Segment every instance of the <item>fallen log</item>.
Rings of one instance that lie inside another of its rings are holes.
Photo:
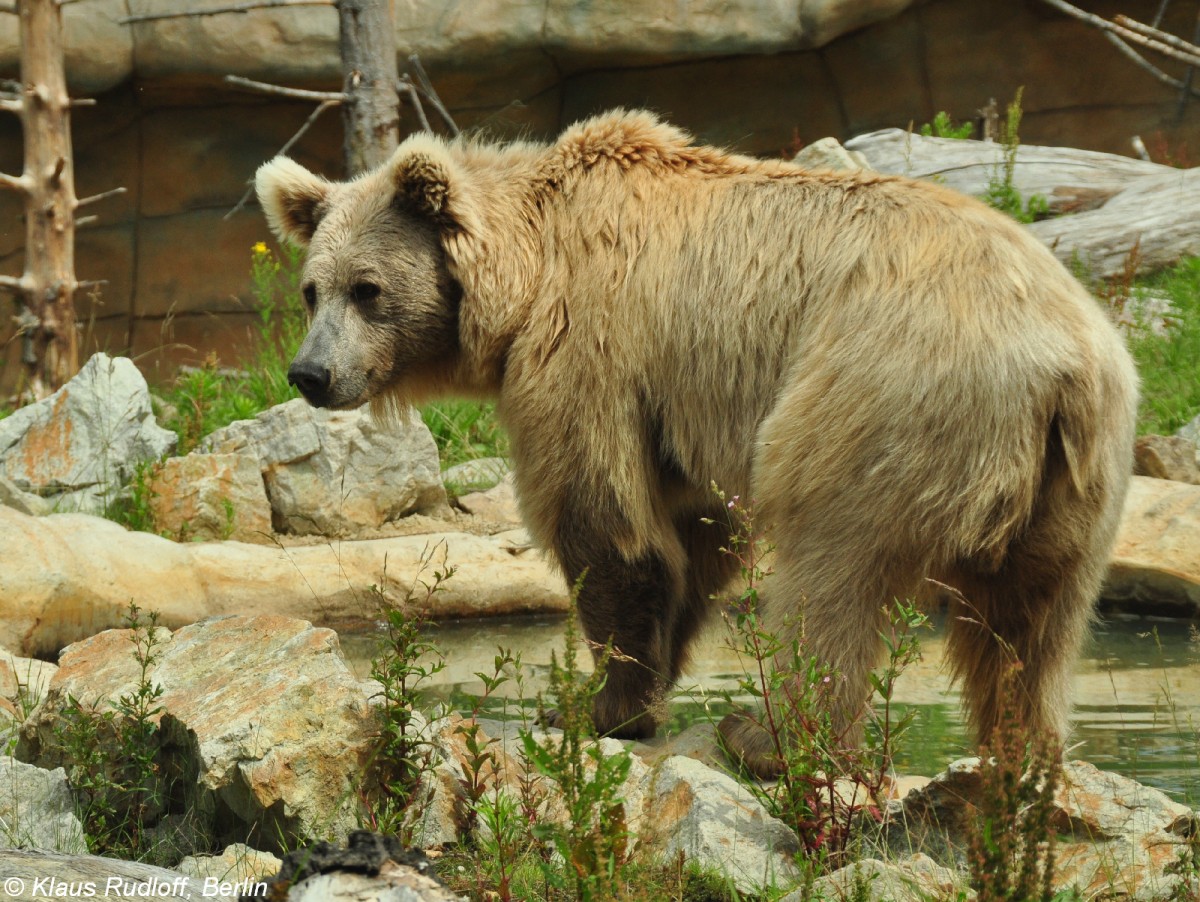
[[[1180,169],[1118,155],[1077,149],[1020,145],[1015,156],[1011,183],[1025,199],[1038,194],[1046,199],[1051,217],[1032,224],[1031,229],[1067,265],[1081,265],[1100,279],[1123,275],[1128,257],[1136,247],[1143,273],[1168,266],[1185,256],[1200,254],[1200,218],[1194,214],[1200,207],[1200,169]],[[848,150],[860,152],[876,171],[935,181],[968,194],[983,196],[991,183],[1004,180],[1005,146],[992,142],[927,137],[898,129],[886,129],[857,137],[845,143]]]

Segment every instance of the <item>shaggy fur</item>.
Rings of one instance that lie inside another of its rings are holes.
[[[637,661],[615,664],[594,711],[599,730],[632,737],[654,732],[653,703],[681,671],[690,641],[730,572],[722,530],[701,520],[716,513],[710,485],[754,499],[778,549],[767,612],[785,637],[802,606],[807,645],[842,674],[835,714],[846,725],[859,716],[879,654],[882,611],[893,598],[918,595],[930,577],[961,590],[951,627],[951,658],[982,740],[997,726],[1006,645],[1024,663],[1019,711],[1031,729],[1062,735],[1068,710],[1067,683],[1102,578],[1130,473],[1136,401],[1136,373],[1121,340],[1091,297],[1025,229],[974,200],[938,186],[874,174],[815,172],[702,147],[647,113],[619,111],[575,125],[552,146],[486,144],[413,136],[385,167],[345,184],[329,183],[280,158],[259,170],[257,192],[278,235],[310,246],[304,278],[316,302],[312,330],[296,361],[330,377],[316,403],[337,407],[450,393],[494,397],[509,435],[522,511],[536,540],[553,551],[569,580],[587,571],[578,607],[587,636]],[[728,742],[762,774],[775,768],[765,736],[744,718],[723,725]]]

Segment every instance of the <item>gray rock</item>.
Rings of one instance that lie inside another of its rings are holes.
[[[43,851],[0,849],[0,871],[6,880],[5,898],[17,902],[42,902],[48,898],[69,897],[71,886],[92,885],[95,898],[123,899],[142,898],[181,900],[185,902],[219,899],[237,900],[243,891],[261,898],[266,888],[195,879],[171,870],[140,863],[82,854],[65,854]]]
[[[31,516],[43,516],[52,512],[53,507],[51,503],[37,495],[22,490],[10,479],[0,477],[0,504]]]
[[[455,902],[462,899],[449,890],[437,879],[431,862],[422,852],[413,849],[405,850],[395,837],[356,831],[350,834],[344,847],[326,845],[298,849],[286,856],[278,879],[268,886],[272,899],[303,900],[307,902]]]
[[[1171,329],[1170,322],[1176,314],[1171,297],[1165,294],[1148,290],[1140,290],[1131,295],[1116,313],[1117,324],[1127,332],[1147,331],[1161,337],[1167,336]]]
[[[197,855],[184,857],[176,868],[180,873],[203,880],[207,878],[223,882],[251,881],[256,882],[277,876],[282,861],[271,853],[256,850],[242,843],[228,845],[220,855]]]
[[[346,535],[413,513],[444,509],[447,497],[441,480],[437,449],[429,430],[412,410],[394,419],[377,421],[366,408],[349,411],[330,411],[313,408],[299,398],[260,413],[254,420],[236,422],[210,435],[201,448],[210,452],[254,451],[263,473],[275,531],[299,534]]]
[[[0,759],[0,845],[16,848],[33,848],[80,855],[87,852],[82,825],[76,814],[76,806],[63,769],[46,770],[3,755]]]
[[[151,496],[150,505],[156,531],[180,540],[228,539],[268,543],[272,533],[271,510],[257,458],[250,450],[220,454],[193,453],[184,457],[167,459],[153,474],[150,484]]]
[[[46,695],[51,680],[59,667],[55,664],[34,658],[21,657],[0,649],[0,696],[12,702],[19,709],[23,708],[32,709]]]
[[[640,837],[654,837],[669,861],[680,853],[705,868],[718,870],[728,876],[740,892],[752,894],[764,888],[793,881],[799,876],[794,861],[800,847],[794,832],[767,812],[751,791],[732,777],[688,757],[674,756],[663,760],[644,777],[645,797],[644,820],[638,830]]]
[[[519,524],[522,522],[511,473],[495,486],[484,491],[473,492],[456,498],[457,506],[467,513],[489,522],[503,526]]]
[[[682,852],[685,859],[726,874],[740,892],[749,893],[794,879],[798,873],[793,860],[800,847],[795,834],[780,821],[770,816],[752,792],[730,776],[689,757],[671,756],[649,767],[635,754],[622,792],[628,828],[638,840],[642,854],[656,854],[669,861]],[[497,739],[491,750],[496,754],[498,779],[508,792],[516,794],[526,767],[519,722],[480,719],[481,739]],[[460,731],[462,718],[452,718],[434,725],[434,741],[461,769],[466,751]],[[545,779],[544,819],[565,816],[552,784]],[[562,731],[532,726],[528,730],[538,744],[558,742]],[[451,810],[453,788],[435,785],[436,810]],[[624,754],[628,746],[613,738],[597,740],[603,755]],[[435,815],[434,819],[448,832],[454,821]]]
[[[798,890],[785,896],[778,902],[807,902],[813,898],[837,902],[854,899],[866,902],[925,902],[936,899],[974,900],[978,895],[966,886],[965,876],[953,870],[940,866],[926,855],[918,854],[906,860],[889,862],[868,858],[853,863],[815,881],[811,892]],[[860,888],[866,886],[866,896],[860,894]]]
[[[1198,416],[1176,431],[1176,435],[1184,438],[1190,441],[1197,447],[1200,453],[1200,416]]]
[[[1194,616],[1200,609],[1200,486],[1140,476],[1133,476],[1102,593],[1104,599],[1132,611],[1145,610],[1174,611],[1183,616]]]
[[[1200,452],[1192,441],[1182,436],[1143,435],[1136,440],[1134,450],[1135,463],[1134,470],[1136,475],[1187,483],[1194,485],[1200,484]]]
[[[871,167],[862,153],[848,150],[833,137],[827,137],[807,145],[797,153],[793,160],[797,164],[813,170],[870,170]]]
[[[175,447],[176,435],[156,425],[145,379],[130,360],[99,353],[93,356],[73,379],[46,399],[19,409],[0,422],[0,477],[6,477],[23,491],[33,491],[49,500],[58,511],[102,512],[131,477],[139,463],[158,460]]]

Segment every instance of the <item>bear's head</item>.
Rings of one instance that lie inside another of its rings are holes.
[[[256,175],[256,194],[278,239],[308,248],[300,286],[309,312],[310,329],[288,372],[288,378],[314,406],[346,410],[388,394],[401,395],[451,366],[458,351],[458,306],[462,291],[448,270],[443,242],[447,234],[470,227],[467,211],[458,212],[456,166],[441,141],[425,137],[406,141],[387,164],[346,183],[329,182],[283,156],[261,166]]]

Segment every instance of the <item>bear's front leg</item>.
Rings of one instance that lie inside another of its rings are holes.
[[[624,556],[589,514],[563,517],[554,547],[563,571],[572,584],[580,580],[577,607],[583,631],[596,658],[611,641],[612,651],[604,686],[594,700],[593,717],[597,733],[623,738],[646,738],[654,736],[671,669],[669,626],[682,589],[678,578],[672,575],[665,553],[652,549],[630,560]]]

